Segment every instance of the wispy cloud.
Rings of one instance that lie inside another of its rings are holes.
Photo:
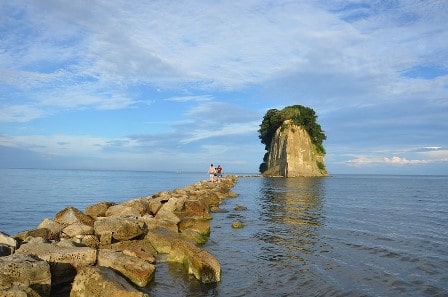
[[[210,101],[214,99],[215,98],[211,95],[200,95],[196,96],[180,96],[170,97],[164,100],[167,100],[165,101],[180,102],[189,102],[193,101],[198,102]]]

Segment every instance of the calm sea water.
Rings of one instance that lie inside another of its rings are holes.
[[[337,175],[324,178],[239,178],[234,190],[240,197],[225,200],[221,207],[229,211],[213,215],[211,237],[204,247],[219,259],[222,267],[222,282],[205,286],[187,274],[181,265],[158,263],[155,280],[144,290],[154,296],[448,296],[448,176],[369,176]],[[0,170],[0,230],[12,234],[35,226],[45,217],[53,217],[56,212],[69,204],[81,208],[101,200],[121,201],[187,185],[207,178],[206,174],[137,172],[24,170]],[[236,220],[244,222],[245,228],[232,230],[231,223]],[[247,207],[246,211],[234,211],[236,204]]]

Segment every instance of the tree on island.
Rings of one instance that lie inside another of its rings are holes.
[[[275,109],[271,109],[267,111],[258,130],[261,143],[265,144],[265,150],[267,151],[259,168],[260,172],[263,173],[267,168],[267,163],[273,137],[278,128],[284,128],[285,122],[287,120],[291,120],[293,124],[303,127],[307,132],[318,153],[325,155],[325,150],[323,146],[323,142],[327,137],[321,127],[317,122],[317,116],[313,109],[300,105],[292,105],[281,110]]]

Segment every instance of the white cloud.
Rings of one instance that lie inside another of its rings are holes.
[[[180,102],[191,102],[189,101],[201,102],[213,100],[215,98],[211,95],[199,95],[197,96],[180,96],[170,97],[166,99],[165,100],[165,101]]]
[[[421,164],[428,163],[428,161],[426,160],[409,160],[405,158],[396,156],[390,157],[379,157],[373,156],[375,157],[367,156],[359,156],[351,160],[347,161],[348,164],[357,166],[372,165],[377,165],[381,164],[386,165],[404,165]]]
[[[255,134],[259,127],[259,121],[253,122],[233,124],[229,124],[223,125],[217,128],[212,126],[210,129],[197,129],[190,132],[184,139],[180,140],[181,144],[186,144],[200,140],[202,140],[214,137],[232,136],[250,134]]]
[[[39,118],[45,115],[45,111],[35,106],[29,105],[17,104],[19,105],[0,105],[0,122],[17,122],[21,123],[30,121],[34,119]]]

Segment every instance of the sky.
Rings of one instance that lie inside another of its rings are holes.
[[[42,1],[0,0],[0,168],[52,168],[56,169],[206,171],[211,163],[220,164],[227,173],[257,173],[265,152],[257,133],[266,110],[298,104],[312,108],[318,116],[318,122],[327,135],[325,163],[330,174],[448,174],[448,2],[444,0],[318,0],[302,1],[286,0],[148,1],[106,0],[74,1],[48,0]]]

